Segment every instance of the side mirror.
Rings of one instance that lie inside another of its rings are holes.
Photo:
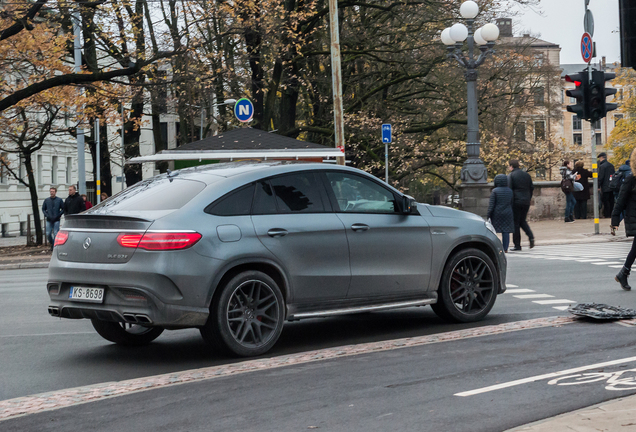
[[[407,195],[403,195],[402,197],[402,201],[401,208],[403,214],[410,214],[414,212],[416,207],[416,202],[414,198]]]

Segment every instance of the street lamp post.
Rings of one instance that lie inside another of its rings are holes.
[[[474,184],[487,183],[487,170],[483,162],[480,158],[480,149],[478,115],[476,86],[476,82],[478,74],[477,69],[485,60],[489,54],[493,53],[494,41],[499,37],[499,28],[494,24],[487,24],[473,32],[474,20],[479,12],[479,7],[475,2],[469,0],[461,4],[460,13],[467,24],[457,23],[442,32],[441,39],[448,49],[448,58],[454,58],[465,70],[465,75],[467,83],[467,121],[468,125],[467,138],[467,153],[468,157],[464,163],[461,172],[461,179],[464,184]],[[468,47],[467,57],[463,52],[463,43],[467,39]],[[480,51],[479,57],[475,59],[475,43]]]

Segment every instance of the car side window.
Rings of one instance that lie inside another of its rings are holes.
[[[206,207],[204,211],[209,214],[220,216],[233,216],[250,215],[254,193],[254,184],[250,184],[233,191],[218,199]]]
[[[313,172],[301,172],[272,178],[271,183],[275,193],[277,206],[280,213],[316,213],[325,211],[325,207],[323,203],[319,187],[322,186]]]
[[[361,176],[344,172],[327,172],[326,175],[329,185],[333,191],[337,202],[337,209],[342,212],[359,213],[394,213],[399,212],[395,196],[391,191],[372,181]]]
[[[277,210],[275,198],[273,190],[269,182],[265,180],[265,181],[256,182],[253,206],[252,207],[252,214],[255,215],[276,214]]]

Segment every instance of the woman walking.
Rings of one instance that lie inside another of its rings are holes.
[[[510,238],[509,236],[511,232],[514,232],[514,222],[512,205],[513,199],[513,191],[508,186],[508,180],[507,175],[500,174],[495,177],[494,182],[495,187],[491,193],[487,215],[495,229],[497,233],[502,233],[502,242],[504,251],[508,252]]]
[[[621,211],[624,215],[625,230],[628,237],[634,237],[634,240],[623,267],[615,277],[615,280],[620,283],[622,288],[627,291],[632,290],[628,283],[631,268],[636,258],[636,192],[634,189],[636,186],[636,179],[633,174],[636,169],[636,149],[633,150],[630,159],[630,165],[632,169],[632,173],[625,178],[621,186],[618,198],[613,209],[611,217],[611,221],[612,235],[619,226]]]
[[[562,165],[560,168],[560,172],[562,176],[562,180],[569,180],[571,183],[571,190],[569,191],[563,190],[566,197],[565,219],[563,220],[567,223],[574,222],[574,208],[576,204],[576,200],[573,195],[574,189],[574,182],[576,181],[577,175],[572,171],[573,167],[572,161],[564,160]]]
[[[575,163],[574,167],[576,172],[581,177],[578,181],[583,186],[583,190],[579,191],[574,191],[573,195],[576,200],[576,204],[574,210],[574,215],[575,219],[587,219],[587,203],[590,197],[590,192],[589,179],[593,177],[592,173],[584,167],[584,161],[580,160]]]

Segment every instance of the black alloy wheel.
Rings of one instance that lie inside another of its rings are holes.
[[[91,319],[91,323],[98,334],[108,341],[125,346],[141,346],[149,344],[162,334],[164,330],[162,327],[149,327],[136,324],[103,321],[95,319]]]
[[[443,274],[438,294],[438,303],[433,305],[433,309],[440,317],[460,322],[471,322],[479,320],[485,317],[493,307],[498,291],[498,274],[495,266],[489,256],[480,250],[476,249],[466,249],[456,253],[449,259]]]
[[[204,339],[225,351],[238,356],[255,356],[267,352],[277,341],[281,333],[284,320],[284,301],[280,290],[275,281],[265,274],[257,271],[248,271],[235,276],[226,284],[218,297],[213,303],[208,323],[200,330]]]

